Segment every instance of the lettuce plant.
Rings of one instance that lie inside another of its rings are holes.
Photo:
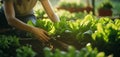
[[[48,47],[44,48],[45,57],[101,57],[99,56],[104,57],[105,55],[105,53],[103,52],[98,52],[98,51],[95,47],[94,50],[91,46],[91,44],[90,46],[88,42],[88,45],[84,48],[83,48],[80,50],[76,50],[73,46],[69,46],[68,51],[62,51],[58,49],[55,49],[54,53],[53,51],[52,53],[51,49],[47,48]]]
[[[14,36],[10,36],[0,35],[0,57],[35,57],[36,54],[35,53],[31,48],[32,47],[25,46],[21,47],[19,40],[20,39]]]

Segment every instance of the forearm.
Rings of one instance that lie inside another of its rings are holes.
[[[57,16],[53,10],[53,9],[50,3],[49,4],[49,0],[40,0],[42,5],[43,5],[44,8],[46,12],[50,19],[54,22],[59,22],[60,21],[58,16]]]
[[[32,32],[33,30],[32,31],[33,27],[26,24],[15,17],[15,13],[13,5],[13,1],[11,0],[8,2],[9,1],[4,1],[3,5],[4,7],[4,12],[9,25],[14,26],[16,28],[27,31]]]
[[[47,32],[42,29],[31,26],[28,25],[24,23],[16,18],[15,18],[8,20],[9,24],[19,29],[30,32],[31,33],[39,40],[43,42],[48,42],[49,40],[49,36],[48,38]]]
[[[9,18],[11,19],[6,19],[8,20],[8,24],[18,29],[30,32],[32,32],[32,31],[34,27],[31,26],[26,24],[26,23],[23,22],[16,18]]]

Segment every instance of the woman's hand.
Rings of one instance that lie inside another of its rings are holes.
[[[45,43],[46,42],[48,42],[50,38],[49,37],[48,33],[44,30],[39,28],[34,27],[33,30],[33,32],[32,32],[37,39]]]

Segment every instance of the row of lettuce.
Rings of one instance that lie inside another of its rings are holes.
[[[83,18],[79,19],[72,19],[68,20],[65,15],[65,18],[63,14],[63,17],[61,17],[61,21],[58,23],[52,23],[49,19],[45,19],[41,20],[40,19],[35,22],[37,23],[32,23],[32,21],[29,21],[28,24],[30,24],[30,25],[45,29],[48,33],[49,31],[50,36],[53,38],[60,39],[74,43],[76,43],[83,44],[84,46],[84,48],[87,43],[92,43],[90,44],[94,47],[98,47],[96,48],[100,51],[104,51],[106,54],[107,55],[114,54],[114,56],[120,56],[118,55],[120,51],[119,47],[120,43],[120,21],[119,19],[115,19],[113,20],[109,18],[105,17],[101,17],[99,18],[94,16],[90,14],[88,15],[87,15],[82,19]],[[66,42],[69,44],[72,44],[70,43]],[[69,15],[68,17],[70,17]],[[72,42],[71,40],[72,38]]]
[[[91,16],[93,15],[88,15],[83,19],[71,20],[67,21],[66,18],[61,18],[61,21],[57,23],[53,23],[48,19],[42,19],[44,20],[39,19],[35,22],[37,23],[32,23],[32,21],[29,21],[28,24],[34,26],[41,28],[47,31],[51,36],[58,37],[56,36],[62,37],[63,34],[70,34],[74,36],[70,38],[78,39],[78,41],[85,37],[90,35],[90,38],[94,39],[92,40],[97,40],[97,38],[103,38],[104,41],[107,42],[111,41],[112,42],[119,40],[120,36],[120,20],[118,19],[113,20],[109,18],[105,17],[98,18]]]
[[[0,57],[36,57],[37,54],[39,54],[35,52],[32,48],[32,46],[28,45],[26,45],[24,46],[20,44],[19,40],[20,39],[14,36],[10,36],[0,35],[0,44],[1,42],[0,47]],[[73,46],[69,46],[67,53],[66,51],[62,51],[58,49],[55,49],[54,52],[54,54],[51,49],[47,47],[44,48],[44,54],[42,54],[46,57],[104,57],[105,55],[105,53],[103,52],[98,52],[97,48],[94,48],[94,50],[90,44],[89,42],[86,46],[87,47],[85,47],[80,50],[76,50]]]
[[[90,44],[89,42],[86,46],[86,47],[83,48],[79,50],[76,50],[73,46],[69,46],[68,49],[67,53],[66,51],[62,51],[58,49],[54,49],[56,50],[53,52],[51,52],[52,50],[46,47],[45,49],[44,47],[45,57],[105,57],[105,53],[103,52],[98,52],[97,48],[95,48],[93,49]],[[111,56],[113,55],[108,55]]]
[[[99,18],[94,16],[90,14],[91,15],[86,15],[87,13],[75,13],[63,12],[65,11],[58,13],[60,17],[61,21],[57,23],[53,23],[48,19],[39,19],[34,23],[31,21],[28,22],[29,25],[34,26],[41,28],[42,28],[48,32],[52,39],[53,38],[63,40],[65,40],[67,44],[68,44],[72,45],[73,47],[70,46],[68,49],[68,51],[63,51],[58,48],[53,53],[50,48],[46,48],[44,49],[45,57],[105,57],[110,55],[116,57],[120,56],[119,54],[120,52],[120,20],[118,19],[113,20],[109,18],[105,17],[101,17]],[[20,45],[19,40],[19,38],[12,36],[0,36],[0,57],[35,57],[36,53],[32,50],[30,46],[24,46]],[[37,16],[41,15],[42,18],[45,16],[42,16],[41,13],[40,14],[38,10]],[[81,48],[76,47],[78,46],[82,46],[80,45],[84,46]],[[77,46],[73,45],[76,44],[77,44]],[[73,43],[75,44],[72,44]]]

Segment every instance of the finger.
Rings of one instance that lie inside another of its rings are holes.
[[[48,42],[50,38],[44,34],[42,36],[44,41]]]
[[[36,38],[42,42],[46,42],[44,41],[42,36],[35,35]]]
[[[44,32],[45,35],[49,37],[51,36],[46,32]]]
[[[48,42],[49,40],[50,39],[48,34],[45,30],[41,29],[40,28],[41,32],[39,33],[40,35],[39,36],[43,42]]]
[[[44,30],[43,31],[46,36],[49,36],[48,32]]]
[[[49,38],[48,36],[47,36],[43,33],[42,33],[38,36],[42,38],[40,39],[44,41],[44,42],[48,42]]]
[[[45,35],[46,37],[47,35],[47,39],[51,39],[49,37],[51,36],[48,34],[49,33],[44,30],[43,31]]]

